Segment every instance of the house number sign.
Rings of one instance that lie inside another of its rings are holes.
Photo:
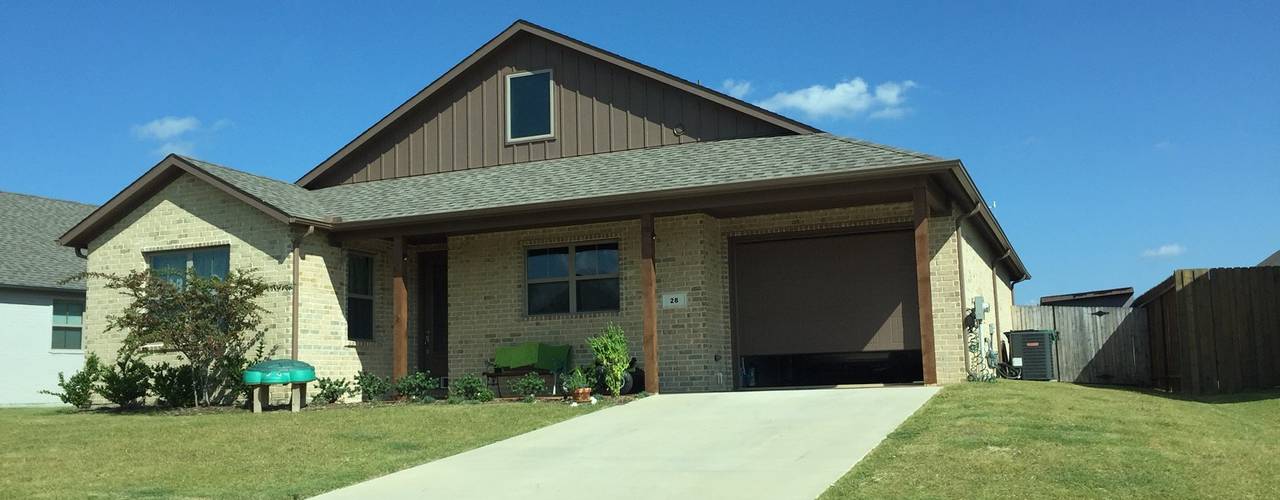
[[[661,309],[686,308],[688,303],[687,292],[677,292],[675,293],[670,293],[662,294],[660,300]]]

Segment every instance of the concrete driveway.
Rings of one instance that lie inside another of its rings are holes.
[[[847,471],[938,390],[926,387],[869,388],[659,395],[573,419],[490,445],[321,495],[327,499],[363,499],[430,498],[475,499],[512,498],[565,500],[602,498],[623,499],[710,498],[813,499]]]

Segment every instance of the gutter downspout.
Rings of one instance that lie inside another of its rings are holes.
[[[302,244],[306,237],[314,233],[316,226],[310,225],[304,234],[294,239],[293,243],[292,256],[291,333],[291,360],[299,360],[300,326],[299,320],[300,300],[300,268],[302,257]]]

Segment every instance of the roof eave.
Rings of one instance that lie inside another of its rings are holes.
[[[957,160],[936,160],[910,164],[900,164],[874,167],[824,174],[739,182],[596,197],[517,205],[513,205],[413,216],[340,222],[334,225],[332,229],[335,233],[395,227],[404,225],[454,222],[532,212],[571,208],[585,208],[622,203],[632,203],[704,196],[761,190],[813,186],[842,182],[891,178],[949,172]]]
[[[313,225],[324,228],[331,226],[328,222],[293,216],[217,177],[178,155],[170,154],[125,188],[62,235],[57,241],[60,245],[78,248],[84,248],[108,226],[120,218],[123,212],[133,209],[145,199],[176,178],[179,173],[187,173],[255,208],[276,220],[288,224]]]

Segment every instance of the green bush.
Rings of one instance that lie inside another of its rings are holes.
[[[141,360],[135,357],[135,353],[126,349],[118,353],[116,363],[103,370],[100,378],[101,384],[98,390],[99,395],[121,407],[135,406],[150,390],[151,368]]]
[[[528,398],[532,398],[543,392],[546,388],[546,384],[542,376],[535,373],[527,373],[513,384],[513,388],[517,395]]]
[[[184,364],[172,366],[166,362],[152,367],[151,389],[153,394],[166,405],[172,407],[186,407],[194,405],[195,397],[193,390],[194,372],[190,365]]]
[[[494,399],[494,393],[488,386],[487,382],[480,376],[473,374],[468,374],[463,376],[452,379],[450,383],[449,394],[449,402],[453,403],[469,401],[480,402],[486,402]]]
[[[365,371],[360,371],[355,378],[357,389],[365,401],[375,401],[384,399],[391,390],[392,386],[389,378],[380,377],[375,374]]]
[[[349,381],[344,378],[317,378],[317,391],[312,400],[313,403],[326,404],[331,404],[336,403],[348,394],[354,392]]]
[[[91,403],[95,385],[99,379],[102,369],[101,361],[96,354],[91,353],[86,357],[84,367],[78,372],[67,379],[61,371],[58,375],[58,386],[62,392],[53,392],[46,389],[39,393],[52,395],[59,398],[62,402],[81,409],[88,408]]]
[[[581,368],[575,368],[574,370],[564,375],[562,381],[562,386],[568,393],[580,388],[587,388],[592,386],[592,384]]]
[[[436,399],[430,394],[440,388],[440,384],[439,379],[432,377],[426,372],[416,372],[401,378],[395,384],[395,391],[402,396],[417,402],[432,402]]]
[[[621,327],[611,322],[605,328],[600,335],[588,338],[587,342],[594,354],[596,363],[603,368],[605,384],[612,395],[619,396],[625,380],[625,375],[629,367],[631,358],[625,334]]]

